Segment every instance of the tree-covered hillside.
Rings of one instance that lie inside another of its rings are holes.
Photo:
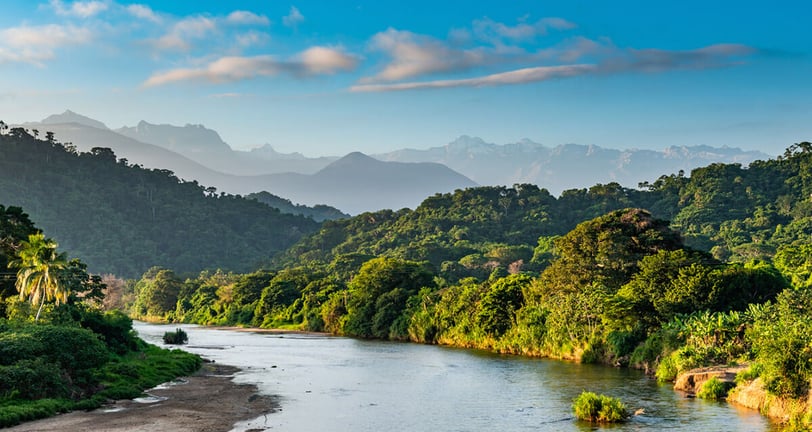
[[[118,158],[107,148],[95,148],[90,152],[79,154],[72,145],[59,144],[50,133],[13,128],[0,134],[0,204],[22,208],[72,255],[81,257],[93,273],[112,273],[126,277],[135,277],[154,265],[171,267],[179,272],[198,272],[207,268],[220,268],[238,271],[252,270],[319,226],[312,219],[282,213],[259,202],[217,192],[194,181],[183,181],[166,170],[146,169]]]
[[[711,253],[718,260],[744,262],[755,258],[768,259],[777,254],[780,258],[791,245],[807,242],[812,233],[812,144],[805,142],[791,146],[784,155],[773,160],[757,161],[746,167],[736,164],[716,164],[694,170],[688,177],[682,173],[665,175],[636,189],[626,188],[615,183],[565,191],[557,198],[535,185],[515,185],[511,187],[478,187],[430,197],[414,210],[386,211],[367,213],[348,219],[325,222],[319,231],[301,240],[276,261],[280,266],[314,262],[328,263],[346,254],[382,255],[432,263],[446,277],[480,276],[499,266],[506,267],[512,263],[517,269],[540,270],[550,257],[553,237],[565,234],[579,223],[614,210],[631,207],[648,209],[657,218],[671,221],[671,227],[680,232],[688,246]]]
[[[246,274],[207,271],[185,281],[169,269],[153,268],[119,297],[134,299],[126,305],[134,316],[182,322],[279,327],[328,332],[357,337],[402,340],[486,349],[501,352],[639,367],[663,380],[674,380],[678,374],[706,365],[751,364],[736,380],[740,387],[755,386],[762,396],[758,404],[785,404],[787,417],[801,425],[812,424],[812,405],[805,403],[812,377],[812,263],[810,195],[812,191],[812,144],[801,143],[776,160],[756,162],[749,169],[736,165],[713,165],[685,174],[663,176],[635,191],[612,184],[566,192],[558,199],[538,187],[527,185],[467,189],[428,198],[417,210],[382,211],[324,223],[318,232],[304,238],[276,261],[275,267]]]

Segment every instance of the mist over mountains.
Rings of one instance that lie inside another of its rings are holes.
[[[216,132],[201,125],[178,126],[141,121],[136,126],[111,129],[101,122],[70,111],[36,122],[23,124],[27,128],[54,132],[58,141],[73,143],[79,151],[89,151],[94,147],[109,147],[119,157],[144,167],[171,170],[179,177],[234,194],[268,192],[296,203],[311,206],[324,204],[351,214],[388,208],[416,207],[425,197],[477,185],[509,185],[525,183],[535,184],[557,195],[566,189],[586,188],[598,183],[616,182],[627,187],[635,187],[641,182],[652,181],[664,173],[686,172],[715,162],[748,164],[755,160],[769,158],[765,153],[729,147],[691,146],[669,147],[661,151],[633,149],[627,150],[606,149],[595,145],[566,144],[550,147],[528,140],[502,145],[487,142],[477,137],[462,136],[446,145],[423,150],[405,149],[369,156],[356,152],[343,157],[329,156],[309,158],[299,153],[280,153],[269,144],[247,151],[233,150]]]
[[[701,146],[672,146],[660,151],[640,149],[623,150],[609,149],[593,145],[566,144],[550,147],[525,139],[515,143],[500,145],[488,143],[478,137],[462,136],[447,145],[423,150],[406,149],[375,155],[379,159],[387,161],[441,163],[463,174],[482,185],[509,185],[527,183],[539,185],[556,195],[567,189],[584,188],[599,183],[617,182],[626,187],[635,187],[641,182],[652,181],[664,173],[676,173],[682,170],[688,173],[693,169],[717,162],[748,164],[754,160],[767,159],[769,155],[756,151],[744,151],[738,148]]]

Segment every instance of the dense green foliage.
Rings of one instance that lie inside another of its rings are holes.
[[[141,395],[143,390],[182,375],[190,374],[200,367],[201,361],[198,356],[179,351],[167,351],[144,343],[135,337],[129,318],[114,312],[103,313],[78,306],[63,306],[61,311],[49,316],[58,318],[44,325],[0,320],[0,427],[10,426],[21,422],[72,410],[97,408],[110,399],[132,398]]]
[[[21,242],[28,238],[29,235],[36,234],[38,231],[27,215],[18,207],[6,207],[0,204],[0,299],[4,299],[18,294],[16,287],[16,272],[9,268],[9,262],[15,260],[17,251]],[[5,316],[5,302],[0,302],[0,316]]]
[[[150,267],[136,283],[118,285],[117,298],[132,298],[129,311],[136,317],[177,322],[294,328],[369,338],[393,339],[481,348],[502,352],[640,367],[666,381],[689,369],[713,364],[752,363],[772,394],[795,399],[807,393],[812,375],[812,261],[809,243],[812,231],[812,144],[800,143],[775,160],[754,162],[750,167],[717,164],[682,175],[664,176],[636,191],[612,184],[564,192],[558,199],[534,185],[474,188],[430,197],[415,210],[381,211],[323,223],[318,231],[302,239],[266,267],[247,274],[216,270],[184,278],[178,268]],[[229,256],[229,247],[218,245],[218,253]]]
[[[145,389],[199,369],[201,361],[198,356],[187,353],[163,350],[139,341],[132,328],[132,320],[120,311],[103,312],[99,307],[105,287],[100,278],[88,274],[84,263],[75,259],[69,260],[56,251],[56,244],[38,231],[19,208],[0,206],[0,263],[18,263],[19,272],[4,273],[0,283],[0,365],[0,427],[72,410],[97,408],[109,399],[137,397]],[[50,283],[57,287],[58,292],[48,294],[46,285],[29,285],[47,270]],[[52,261],[58,256],[61,265],[42,270],[40,260]],[[22,293],[22,297],[13,291],[17,289]]]
[[[693,367],[754,361],[774,395],[797,396],[807,389],[809,380],[808,309],[787,307],[789,300],[807,294],[809,289],[789,282],[809,280],[801,237],[784,244],[775,239],[781,260],[772,265],[770,254],[759,259],[726,261],[724,256],[686,246],[679,230],[641,208],[628,208],[606,212],[562,232],[546,218],[510,221],[505,210],[518,195],[542,203],[545,191],[518,185],[515,189],[481,188],[433,197],[416,210],[386,211],[323,224],[321,232],[305,239],[288,252],[284,270],[264,270],[244,275],[206,272],[176,284],[177,308],[151,317],[187,322],[270,326],[332,332],[347,335],[481,348],[511,353],[643,367],[666,381]],[[598,188],[546,201],[549,210],[565,200],[595,203],[599,192],[618,189]],[[690,184],[689,178],[675,176],[662,178],[650,189],[673,191]],[[580,210],[580,216],[632,199],[627,198]],[[666,209],[668,200],[651,202],[654,208]],[[789,155],[789,159],[810,157],[805,151]],[[155,278],[152,270],[136,286]],[[789,206],[804,205],[800,198]],[[150,299],[136,299],[136,306]]]
[[[573,400],[573,411],[577,419],[597,423],[615,423],[624,421],[628,419],[630,415],[624,404],[619,399],[601,394],[601,395],[591,392],[583,392]]]
[[[147,169],[118,158],[108,148],[94,148],[90,153],[77,153],[71,144],[64,145],[52,140],[39,140],[16,127],[0,137],[0,203],[23,208],[72,255],[81,256],[94,273],[112,273],[125,277],[135,277],[154,265],[162,265],[179,272],[198,272],[206,268],[222,268],[245,271],[255,268],[318,226],[312,219],[282,213],[257,201],[216,192],[193,181],[183,181],[167,170]]]

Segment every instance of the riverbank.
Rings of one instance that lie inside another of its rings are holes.
[[[674,389],[693,396],[699,392],[705,382],[714,378],[728,385],[730,389],[725,399],[729,403],[754,410],[780,423],[797,426],[799,430],[807,430],[812,424],[812,388],[806,397],[797,399],[790,399],[782,398],[769,394],[761,378],[737,382],[736,378],[739,373],[748,369],[748,365],[738,365],[736,366],[716,366],[693,369],[679,374],[675,380]]]
[[[154,431],[205,432],[226,431],[232,429],[235,423],[255,418],[279,410],[279,404],[273,397],[258,395],[256,387],[252,385],[234,383],[232,377],[239,370],[235,367],[207,362],[196,374],[147,391],[151,398],[117,401],[108,406],[93,411],[68,413],[45,419],[29,422],[6,430],[17,432],[59,432],[69,430],[90,430],[102,432],[141,432]]]

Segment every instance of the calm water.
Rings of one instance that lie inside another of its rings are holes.
[[[135,328],[144,340],[160,345],[163,333],[181,326],[189,335],[189,344],[184,349],[225,364],[242,368],[235,381],[257,384],[262,393],[279,396],[282,410],[239,426],[236,430],[252,428],[289,431],[577,431],[610,429],[614,431],[661,430],[697,431],[773,431],[772,424],[756,412],[718,403],[686,398],[636,371],[600,366],[496,355],[475,351],[414,344],[365,341],[333,337],[264,334],[210,329],[187,325],[162,326],[136,323]],[[645,413],[620,426],[596,427],[575,420],[571,413],[571,402],[583,389],[620,397],[633,411],[643,407]]]

